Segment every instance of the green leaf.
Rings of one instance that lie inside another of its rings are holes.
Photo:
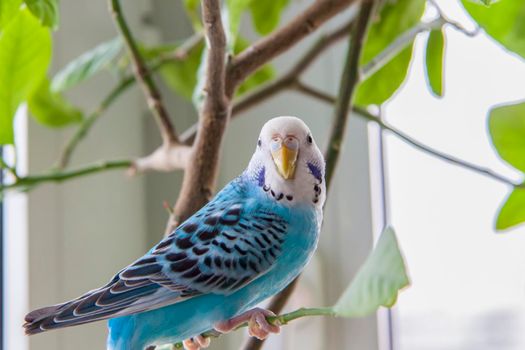
[[[491,139],[494,146],[501,157],[512,166],[525,173],[525,101],[521,101],[516,103],[493,107],[489,113],[488,123]]]
[[[252,0],[226,0],[226,6],[227,12],[224,14],[227,19],[226,26],[227,30],[226,30],[228,38],[228,43],[231,49],[236,43],[237,37],[241,21],[242,15],[249,6]]]
[[[43,25],[51,28],[52,29],[57,29],[59,25],[59,7],[58,0],[24,0],[26,5],[29,9],[40,21]]]
[[[64,68],[55,75],[51,84],[51,89],[56,92],[63,91],[68,89],[91,77],[98,72],[108,67],[110,63],[120,52],[122,48],[122,40],[118,37],[111,40],[100,44],[91,50],[84,53],[72,61]]]
[[[38,87],[33,93],[28,100],[28,105],[30,113],[38,122],[46,126],[53,127],[62,127],[74,123],[80,122],[83,118],[82,112],[68,102],[58,93],[51,92],[49,79],[44,78]]]
[[[496,230],[504,230],[525,222],[525,188],[515,188],[508,196],[503,203],[497,215],[496,224]]]
[[[248,79],[241,84],[237,90],[236,95],[239,96],[268,81],[274,78],[276,74],[275,70],[271,64],[266,64],[249,77]],[[250,44],[245,38],[239,37],[236,42],[234,52],[236,54],[242,51],[247,48]]]
[[[362,317],[374,312],[381,306],[390,307],[396,302],[398,293],[403,288],[409,285],[409,279],[406,272],[406,268],[397,241],[393,228],[387,228],[381,235],[374,249],[358,272],[354,279],[332,309],[337,315],[347,317]]]
[[[370,27],[361,58],[361,65],[363,66],[370,62],[373,58],[381,52],[400,35],[417,24],[422,16],[425,6],[425,0],[398,0],[387,2],[382,9],[376,22]],[[359,105],[381,104],[393,95],[405,79],[412,55],[412,43],[398,54],[389,62],[367,79],[360,84],[356,93],[355,103]]]
[[[170,88],[183,97],[191,101],[193,92],[197,83],[197,74],[200,64],[204,44],[200,44],[198,47],[191,51],[189,55],[183,60],[174,60],[162,66],[160,70],[161,77],[162,77]]]
[[[473,3],[480,4],[482,4],[488,7],[489,6],[501,0],[467,0]]]
[[[426,48],[426,74],[427,80],[432,92],[437,96],[442,97],[443,93],[444,57],[445,43],[444,31],[441,27],[440,29],[432,30],[429,35]]]
[[[37,19],[25,8],[16,18],[12,20],[0,35],[0,144],[14,143],[13,137],[12,122],[16,111],[20,103],[26,99],[44,77],[51,58],[51,36],[49,30],[41,25]]]
[[[462,0],[463,6],[474,20],[484,29],[486,33],[502,45],[507,49],[525,57],[525,1],[505,0],[496,2],[492,1],[490,8],[482,4],[477,4],[466,0]]]
[[[8,25],[10,21],[14,19],[19,12],[22,0],[0,0],[0,32]]]
[[[278,26],[280,21],[281,13],[284,9],[289,4],[289,0],[273,0],[271,1],[251,1],[250,5],[249,5],[253,21],[255,28],[259,34],[264,35],[269,33]]]

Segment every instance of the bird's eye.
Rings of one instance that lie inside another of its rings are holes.
[[[314,143],[313,142],[313,140],[310,134],[309,136],[308,134],[307,138],[307,142],[310,144]]]
[[[260,148],[262,144],[261,139],[260,138],[257,142],[257,144]]]

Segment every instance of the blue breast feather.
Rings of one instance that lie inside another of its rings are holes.
[[[272,199],[255,183],[242,176],[229,184],[209,203],[141,258],[118,274],[112,281],[107,303],[116,313],[112,316],[124,315],[109,320],[108,350],[143,350],[146,346],[178,342],[211,329],[215,323],[228,319],[251,308],[282,289],[298,275],[315,250],[320,224],[313,207],[309,205],[286,206]],[[104,317],[107,308],[99,311]]]

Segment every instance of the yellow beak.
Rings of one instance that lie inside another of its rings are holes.
[[[283,178],[287,180],[289,179],[293,179],[295,171],[296,166],[296,162],[298,154],[298,150],[294,150],[289,148],[284,144],[277,150],[272,152],[272,157],[277,167],[278,171]]]

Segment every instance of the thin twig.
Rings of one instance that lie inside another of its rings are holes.
[[[359,71],[359,64],[362,50],[368,29],[370,23],[374,12],[375,4],[375,0],[364,0],[361,4],[356,22],[352,29],[349,39],[347,55],[341,79],[338,98],[335,103],[334,116],[334,120],[329,139],[328,148],[325,155],[326,163],[326,170],[325,175],[327,192],[332,182],[333,174],[339,160],[340,152],[345,133],[349,113],[348,110],[352,107],[352,103],[354,92],[360,80]],[[294,281],[287,286],[284,290],[272,298],[270,310],[276,313],[280,313],[287,301],[291,296],[297,284],[298,276]],[[244,350],[259,350],[262,346],[265,340],[259,340],[255,338],[250,338],[242,348]]]
[[[84,119],[71,138],[67,142],[63,148],[58,160],[56,167],[62,169],[69,165],[73,153],[80,141],[85,138],[86,135],[93,125],[114,101],[132,85],[135,80],[134,76],[129,76],[122,79],[110,92],[99,105],[97,109]]]
[[[102,101],[95,111],[85,118],[72,137],[68,141],[64,147],[57,163],[57,169],[63,169],[68,165],[74,151],[80,142],[87,134],[94,124],[107,109],[111,105],[126,91],[136,82],[135,75],[128,75],[120,80],[120,81],[109,93]],[[201,33],[197,33],[184,41],[173,53],[165,55],[152,64],[148,70],[150,74],[160,69],[164,66],[174,61],[184,61],[192,51],[196,49],[201,42],[203,37]]]
[[[10,174],[16,179],[20,178],[19,177],[15,167],[13,166],[8,165],[5,161],[2,156],[2,154],[0,151],[0,171],[3,170],[5,170]]]
[[[230,112],[230,103],[226,96],[225,89],[226,39],[221,18],[220,2],[215,0],[202,0],[201,4],[203,21],[208,47],[206,66],[205,96],[199,118],[199,125],[197,135],[193,145],[191,162],[189,162],[185,172],[181,190],[174,208],[174,215],[171,215],[166,229],[167,234],[180,222],[190,216],[208,202],[212,195],[216,183],[219,161],[220,149]]]
[[[164,106],[160,92],[143,59],[139,51],[138,47],[126,22],[123,15],[119,0],[109,0],[110,8],[118,29],[122,36],[127,47],[131,60],[134,69],[133,70],[136,78],[140,83],[147,99],[148,106],[153,113],[161,134],[164,145],[174,144],[178,143],[178,138],[174,127],[172,124],[166,108]]]
[[[322,24],[336,15],[352,4],[356,0],[321,0],[316,1],[284,26],[253,44],[233,58],[228,68],[226,86],[226,95],[232,97],[236,87],[246,79],[250,75],[266,63],[282,53],[286,51],[317,29]]]
[[[13,183],[4,185],[0,185],[0,192],[11,189],[18,188],[34,187],[47,182],[59,182],[99,172],[121,168],[127,168],[132,164],[132,160],[119,160],[115,161],[108,161],[86,166],[78,169],[66,171],[56,171],[43,174],[20,177]]]
[[[358,107],[354,107],[353,111],[356,115],[367,119],[378,124],[383,129],[391,132],[403,141],[420,150],[439,159],[464,168],[493,179],[497,181],[513,187],[523,187],[524,185],[516,182],[499,174],[488,168],[477,165],[435,149],[415,139],[404,132],[396,128],[365,109]],[[309,96],[330,104],[335,103],[336,99],[335,97],[303,84],[302,84],[295,90]]]

